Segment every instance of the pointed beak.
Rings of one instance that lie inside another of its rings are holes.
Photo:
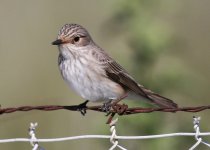
[[[55,40],[53,43],[52,41],[52,45],[59,45],[65,43],[60,39]]]

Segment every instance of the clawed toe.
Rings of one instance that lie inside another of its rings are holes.
[[[101,108],[102,111],[105,112],[109,113],[110,109],[111,111],[111,105],[113,105],[109,102],[110,103],[104,103]]]

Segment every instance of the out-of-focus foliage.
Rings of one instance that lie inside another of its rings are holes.
[[[163,16],[160,16],[161,12],[170,13],[174,14],[177,10],[173,7],[171,3],[160,1],[150,0],[152,1],[139,0],[135,0],[131,2],[127,1],[122,1],[118,7],[116,12],[107,24],[109,25],[110,29],[110,33],[117,34],[117,31],[121,34],[127,35],[127,42],[130,47],[133,51],[132,59],[133,63],[133,72],[138,80],[144,85],[148,87],[152,88],[158,92],[171,88],[177,87],[181,81],[180,77],[183,74],[178,70],[171,69],[171,65],[166,67],[162,66],[157,70],[158,63],[161,55],[167,53],[175,44],[177,40],[176,39],[172,29],[167,24]],[[167,82],[167,85],[163,84]]]

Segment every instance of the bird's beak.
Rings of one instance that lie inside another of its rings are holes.
[[[59,45],[64,43],[63,40],[59,39],[55,40],[53,43],[52,41],[52,45]]]

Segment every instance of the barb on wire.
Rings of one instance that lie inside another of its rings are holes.
[[[199,125],[201,118],[202,117],[195,117],[194,115],[193,120],[194,127],[195,133],[195,139],[198,141],[188,150],[193,150],[201,143],[202,143],[207,146],[210,147],[210,144],[207,143],[203,141],[203,140],[200,135],[200,130]]]

